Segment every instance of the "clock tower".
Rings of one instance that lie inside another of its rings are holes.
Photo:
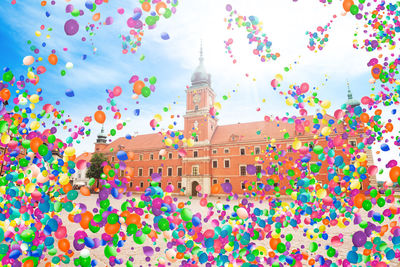
[[[192,75],[191,80],[191,86],[186,91],[186,113],[184,117],[184,122],[185,136],[191,136],[194,132],[196,133],[195,142],[206,144],[210,142],[212,136],[217,126],[217,120],[210,115],[210,108],[212,108],[214,104],[215,94],[211,86],[211,76],[206,71],[204,65],[203,51],[201,45],[200,52],[199,64]]]

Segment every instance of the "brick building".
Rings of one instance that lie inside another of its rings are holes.
[[[336,175],[343,176],[343,170],[330,168],[325,158],[321,160],[313,153],[309,153],[316,144],[327,148],[327,137],[320,135],[320,129],[314,125],[326,125],[336,121],[334,117],[317,115],[298,118],[290,118],[278,121],[262,121],[224,125],[218,125],[218,120],[209,113],[214,104],[215,94],[211,86],[211,76],[205,70],[203,56],[201,51],[200,61],[191,78],[191,85],[186,91],[186,113],[184,117],[184,136],[190,136],[196,131],[194,146],[185,148],[187,156],[181,159],[177,150],[163,145],[163,136],[159,133],[139,135],[129,140],[123,137],[107,144],[106,137],[103,132],[99,134],[95,146],[95,153],[103,153],[108,157],[110,164],[118,163],[116,153],[120,150],[134,153],[134,158],[127,161],[127,166],[133,169],[134,177],[128,184],[128,190],[144,191],[149,185],[149,181],[152,173],[162,173],[161,187],[164,189],[167,185],[173,184],[175,194],[184,191],[186,195],[197,195],[196,188],[200,184],[202,193],[209,193],[213,184],[231,183],[233,193],[242,194],[257,187],[261,190],[267,179],[272,178],[275,183],[266,186],[273,187],[279,185],[280,193],[285,193],[285,187],[289,185],[288,172],[293,166],[293,162],[308,155],[308,160],[303,161],[302,167],[309,172],[310,168],[313,164],[318,166],[320,170],[314,174],[316,180],[328,183],[328,175]],[[356,146],[363,138],[363,129],[351,129],[351,122],[336,124],[336,132],[331,134],[330,137],[340,136],[341,148],[336,150],[334,154],[343,156],[345,164],[356,161],[349,158],[344,151]],[[349,88],[348,93],[348,100],[345,104],[350,111],[361,103],[353,99]],[[259,181],[256,176],[247,174],[247,165],[255,165],[257,172],[262,172],[262,177]],[[295,138],[303,143],[301,151],[291,148]],[[373,163],[371,150],[365,149],[367,160],[364,165]],[[361,189],[366,189],[370,182],[368,176],[361,184]],[[159,153],[163,148],[167,151],[163,158]],[[267,190],[268,194],[274,193],[274,190]],[[285,132],[289,133],[289,137],[284,137]],[[122,170],[119,175],[125,176]],[[309,131],[305,131],[304,127],[308,127]]]

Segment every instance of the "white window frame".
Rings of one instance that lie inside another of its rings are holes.
[[[158,173],[161,174],[162,174],[163,170],[163,168],[162,167],[158,167],[157,170]],[[160,171],[161,168],[161,172]]]
[[[213,184],[217,184],[218,183],[218,179],[213,179],[212,182]]]
[[[254,149],[254,154],[256,155],[260,155],[261,153],[261,147],[259,146],[255,146]],[[257,152],[258,149],[258,154]]]
[[[240,147],[239,152],[240,155],[242,156],[246,155],[246,151],[245,147]],[[243,149],[244,153],[243,154],[241,153]]]
[[[218,152],[218,150],[217,149],[213,149],[212,152],[212,154],[217,154]]]
[[[154,160],[154,154],[152,152],[149,156],[150,161],[151,160]]]
[[[178,176],[182,176],[183,174],[183,169],[180,165],[178,168],[177,166],[177,176]],[[181,171],[180,175],[179,174],[179,168],[181,170],[180,173]]]
[[[139,160],[142,161],[143,159],[143,154],[140,154],[139,156]]]
[[[173,159],[173,154],[174,153],[170,152],[168,154],[168,159]]]
[[[171,176],[169,177],[173,176],[173,168],[172,167],[168,167],[167,170],[167,176]],[[171,171],[171,175],[170,173]]]
[[[199,175],[199,165],[193,165],[192,168],[192,175],[196,176]],[[195,171],[195,168],[197,171],[196,175],[194,169]]]
[[[224,148],[224,154],[229,154],[230,153],[230,149],[228,148]]]
[[[149,177],[150,176],[154,173],[154,168],[152,167],[151,166],[148,170]],[[151,170],[151,171],[150,172],[150,170]]]
[[[193,158],[198,158],[199,154],[198,150],[194,150],[193,153]]]
[[[138,168],[138,176],[141,177],[143,176],[143,168]]]
[[[143,188],[144,186],[144,182],[142,180],[140,183],[140,188]]]
[[[230,163],[230,159],[224,159],[224,168],[231,168],[230,167]],[[226,161],[228,161],[228,165],[229,165],[228,167],[226,167]]]
[[[247,166],[245,165],[239,165],[239,176],[246,176],[247,174]],[[244,167],[245,171],[243,175],[241,171],[242,167]]]

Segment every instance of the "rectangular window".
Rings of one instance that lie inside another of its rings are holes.
[[[162,174],[162,167],[159,167],[158,169],[158,173],[161,174]]]
[[[194,151],[193,153],[193,157],[196,158],[198,157],[198,151]]]
[[[154,159],[154,155],[152,154],[150,154],[150,160],[153,160]]]
[[[144,169],[140,168],[138,170],[138,176],[143,176],[143,170]]]
[[[357,146],[357,142],[353,140],[349,141],[349,143],[352,147],[356,147]]]
[[[192,175],[199,175],[199,166],[192,166]]]
[[[171,153],[169,153],[168,156],[169,159],[172,159],[173,158],[173,154]]]
[[[243,181],[241,184],[241,188],[242,190],[246,189],[245,184]]]
[[[311,150],[314,148],[314,144],[312,143],[311,144],[310,142],[309,147]]]
[[[118,176],[123,177],[124,175],[124,171],[122,170],[120,170],[120,175]]]
[[[257,155],[259,155],[261,151],[260,147],[255,147],[255,152],[253,152]]]
[[[168,182],[168,185],[172,185],[172,183],[170,182]]]
[[[225,148],[224,151],[225,154],[229,154],[229,148]]]
[[[240,148],[240,155],[245,155],[245,148]]]
[[[153,168],[149,168],[149,176],[151,176],[152,175],[154,171]]]
[[[260,173],[262,169],[262,166],[261,165],[257,165],[256,168],[257,173]]]
[[[115,157],[113,155],[111,158],[111,162],[114,162],[115,161]]]
[[[132,180],[129,184],[129,187],[132,188],[133,187],[133,183]]]
[[[213,160],[212,165],[213,168],[218,168],[218,160]]]
[[[223,181],[226,183],[230,183],[230,179],[228,178]]]
[[[217,179],[213,179],[213,184],[217,184],[218,182],[218,180]]]
[[[172,167],[168,167],[167,171],[167,175],[170,176],[172,176]]]
[[[240,176],[246,176],[247,173],[246,166],[240,166]]]
[[[140,182],[140,187],[143,188],[144,186],[144,182]]]
[[[143,155],[141,153],[139,156],[139,160],[142,161],[143,159]]]
[[[163,158],[161,154],[159,154],[159,160],[163,160],[161,159]]]
[[[225,159],[224,162],[224,166],[225,168],[229,168],[230,166],[230,160],[229,159]]]
[[[177,176],[182,176],[182,167],[178,167],[177,170]]]
[[[212,152],[212,154],[217,154],[217,149],[213,149]]]
[[[161,182],[159,182],[158,185],[161,189]]]
[[[180,182],[177,183],[177,188],[180,189],[182,188],[182,183]]]

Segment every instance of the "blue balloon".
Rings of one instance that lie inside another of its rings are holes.
[[[386,144],[382,144],[380,148],[381,148],[382,151],[386,151],[385,152],[390,150],[390,147]]]
[[[164,32],[162,33],[161,34],[161,39],[166,40],[170,39],[170,37],[168,33]]]
[[[140,109],[135,109],[134,111],[134,115],[137,116],[141,115],[140,114]]]
[[[73,97],[74,95],[74,91],[71,89],[66,89],[65,94],[67,97]]]
[[[94,6],[92,1],[86,1],[85,3],[85,7],[90,10],[93,9]]]
[[[121,150],[122,151],[118,151],[117,153],[117,157],[120,161],[124,161],[128,159],[127,153],[126,152]]]

